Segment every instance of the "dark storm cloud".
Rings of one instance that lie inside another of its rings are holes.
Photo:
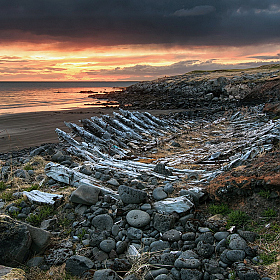
[[[50,37],[58,41],[85,44],[115,45],[124,44],[158,44],[227,45],[237,46],[255,44],[280,42],[280,7],[279,0],[229,0],[225,1],[215,0],[140,0],[55,0],[0,0],[1,7],[0,14],[0,30],[1,42],[12,40],[46,40]]]

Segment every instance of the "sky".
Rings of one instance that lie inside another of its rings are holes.
[[[0,0],[0,81],[104,81],[125,80],[130,81],[149,80],[166,76],[182,74],[194,70],[207,70],[254,67],[270,63],[279,63],[280,55],[280,0],[126,0]]]

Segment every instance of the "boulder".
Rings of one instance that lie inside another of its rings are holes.
[[[27,258],[30,252],[30,248],[32,241],[31,235],[28,229],[27,225],[20,223],[6,215],[0,215],[0,231],[1,235],[0,244],[0,263],[4,265],[9,266],[15,267],[24,262]]]
[[[80,204],[91,205],[95,204],[98,200],[98,195],[99,197],[100,190],[94,187],[93,187],[86,185],[81,185],[71,194],[70,201],[76,203]]]
[[[80,276],[84,273],[90,269],[94,266],[94,263],[88,258],[83,256],[75,255],[71,257],[66,261],[65,271],[69,273],[76,276]]]
[[[120,185],[118,189],[119,194],[121,199],[124,203],[131,204],[129,203],[135,204],[133,203],[137,204],[141,203],[145,201],[147,196],[146,192],[123,185]]]
[[[126,219],[129,225],[133,226],[134,227],[140,228],[145,226],[149,224],[150,222],[150,216],[148,213],[141,210],[130,210],[126,216]]]

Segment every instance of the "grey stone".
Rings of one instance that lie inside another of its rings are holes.
[[[116,245],[116,244],[115,240],[111,239],[106,239],[102,241],[101,242],[99,245],[101,250],[107,253],[111,252],[111,250],[115,249]]]
[[[207,258],[211,256],[214,252],[214,246],[208,243],[204,243],[203,241],[199,241],[197,245],[197,253],[201,256]]]
[[[203,276],[203,273],[200,271],[196,269],[183,269],[185,268],[181,269],[180,276],[181,274],[181,280],[201,280]]]
[[[142,205],[141,205],[140,209],[144,211],[151,210],[152,208],[151,204],[147,203]]]
[[[121,280],[121,279],[115,271],[111,269],[99,269],[101,270],[97,270],[94,274],[92,279],[95,280]]]
[[[213,245],[215,240],[214,241],[214,237],[212,233],[210,232],[206,232],[198,236],[198,238],[196,238],[195,242],[198,243],[200,241],[204,241],[202,242],[208,243],[212,245]]]
[[[40,228],[34,227],[28,224],[26,224],[27,227],[30,233],[32,240],[31,246],[30,249],[34,252],[32,253],[38,254],[42,253],[50,243],[52,235],[51,233],[45,230]]]
[[[193,232],[186,232],[188,233],[184,233],[182,236],[182,240],[187,241],[194,241],[195,239],[195,233]]]
[[[135,274],[130,274],[126,276],[122,279],[125,280],[138,280],[138,279]]]
[[[14,172],[14,176],[19,178],[26,179],[28,179],[26,180],[30,179],[30,176],[26,170],[19,169]]]
[[[157,276],[156,276],[155,280],[172,280],[174,279],[170,276],[165,274],[161,274]]]
[[[128,246],[127,242],[125,241],[119,241],[118,243],[117,241],[116,248],[116,252],[117,254],[121,254],[125,252]]]
[[[233,234],[228,237],[230,241],[229,246],[230,249],[235,250],[244,250],[247,246],[247,244],[245,240],[237,234]]]
[[[141,239],[142,243],[146,246],[151,246],[149,245],[157,239],[150,237],[146,237]]]
[[[173,228],[174,224],[175,224],[175,220],[174,216],[161,214],[157,213],[154,215],[153,226],[154,228],[161,232],[165,232]]]
[[[161,264],[166,265],[171,265],[173,266],[176,259],[175,255],[171,253],[163,253],[162,255],[161,253],[161,258],[160,260]]]
[[[85,165],[84,165],[80,168],[79,172],[81,173],[89,176],[92,175],[92,171],[90,167],[91,166]]]
[[[175,241],[179,241],[181,238],[182,233],[180,231],[173,229],[170,230],[165,232],[164,232],[162,236],[162,240],[167,241],[173,242]]]
[[[187,212],[194,207],[194,204],[185,196],[179,196],[181,197],[171,198],[167,198],[163,200],[155,202],[154,205],[154,207],[159,213],[170,214],[174,212],[180,213],[184,213]]]
[[[85,272],[92,268],[94,265],[94,263],[88,258],[83,256],[75,255],[66,260],[66,264],[65,268],[66,272],[76,276],[80,276]]]
[[[150,248],[151,252],[163,251],[170,248],[169,242],[167,241],[157,240],[159,241],[155,241],[151,243]]]
[[[97,203],[100,190],[97,188],[86,185],[81,185],[71,194],[70,201],[76,203],[80,204],[91,205]]]
[[[112,226],[112,234],[115,236],[117,236],[120,230],[120,229],[119,225],[115,224]]]
[[[172,176],[172,171],[168,169],[164,163],[159,163],[155,166],[154,171],[154,172],[167,176]]]
[[[100,214],[93,218],[91,222],[92,224],[97,230],[102,231],[104,230],[111,231],[112,227],[114,223],[112,217],[107,214]]]
[[[137,204],[141,203],[145,201],[147,196],[146,192],[123,185],[120,185],[118,189],[119,194],[121,199],[123,202],[128,204],[133,203]]]
[[[173,267],[170,271],[174,279],[175,278],[176,280],[180,280],[181,279],[180,275],[180,271]]]
[[[45,220],[41,222],[40,228],[45,230],[49,230],[53,228],[53,226],[57,224],[57,218],[53,218],[51,219]]]
[[[8,208],[8,212],[14,214],[12,213],[16,213],[20,211],[20,209],[19,208],[15,206],[12,206]]]
[[[26,259],[30,251],[29,250],[32,242],[31,235],[28,229],[27,225],[20,223],[6,215],[0,215],[0,230],[1,234],[0,245],[0,264],[8,266],[18,266],[19,263],[23,263]]]
[[[52,161],[60,163],[66,160],[67,157],[60,151],[59,151],[52,156]]]
[[[144,275],[144,279],[147,280],[151,280],[155,278],[159,275],[164,274],[168,274],[169,271],[167,270],[169,269],[163,268],[155,270],[151,270]]]
[[[153,193],[153,198],[156,200],[161,200],[167,198],[167,194],[163,189],[162,187],[158,187],[154,189],[152,195]]]
[[[33,156],[39,155],[46,150],[45,149],[45,148],[41,146],[42,147],[39,147],[35,149],[30,152],[30,157],[35,157]]]
[[[166,183],[164,187],[164,191],[168,194],[172,194],[174,192],[174,188],[172,184],[170,183]]]
[[[116,179],[112,178],[111,179],[107,181],[107,183],[113,186],[118,187],[120,185],[118,181]]]
[[[229,232],[224,231],[222,232],[217,232],[214,234],[214,238],[218,241],[222,241],[220,240],[227,238],[229,236]]]
[[[147,213],[141,210],[130,210],[126,216],[126,219],[129,225],[133,226],[134,227],[140,228],[145,226],[149,224],[150,222],[150,215]]]
[[[184,251],[181,253],[179,257],[184,259],[188,259],[193,258],[197,259],[199,258],[198,253],[197,255],[194,251],[190,250],[185,250],[187,251]]]
[[[93,260],[99,262],[101,262],[108,259],[109,255],[108,257],[108,254],[103,251],[100,250],[96,247],[95,246],[92,250]]]
[[[99,246],[100,243],[107,238],[105,232],[92,232],[90,235],[90,240],[89,245],[93,247]]]
[[[138,229],[139,228],[129,227],[127,230],[127,237],[132,240],[134,239],[138,239],[137,240],[142,238],[143,234],[142,230]]]
[[[175,260],[174,266],[179,269],[185,268],[194,269],[195,269],[199,268],[201,265],[201,261],[197,259],[187,259],[179,258]]]
[[[227,259],[231,261],[231,262],[242,261],[245,259],[245,255],[246,255],[244,251],[242,250],[231,250],[227,251],[226,255]]]
[[[254,242],[257,236],[257,234],[253,232],[249,231],[238,230],[237,233],[243,238],[247,241],[250,242]]]
[[[37,256],[35,257],[34,257],[28,260],[29,261],[25,264],[29,267],[40,267],[44,262],[44,257]]]

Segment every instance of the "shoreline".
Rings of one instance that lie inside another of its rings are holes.
[[[79,125],[79,120],[89,118],[93,116],[99,116],[103,114],[111,114],[119,109],[115,107],[111,108],[93,107],[95,108],[82,108],[69,110],[55,111],[46,111],[38,112],[20,113],[0,115],[0,153],[7,153],[22,150],[22,149],[36,147],[48,143],[59,143],[58,137],[55,131],[56,127],[66,132],[69,132],[68,128],[65,126],[64,122],[73,122]],[[148,111],[151,113],[156,115],[165,114],[172,112],[183,111],[179,109],[177,110],[138,110],[141,111]]]

